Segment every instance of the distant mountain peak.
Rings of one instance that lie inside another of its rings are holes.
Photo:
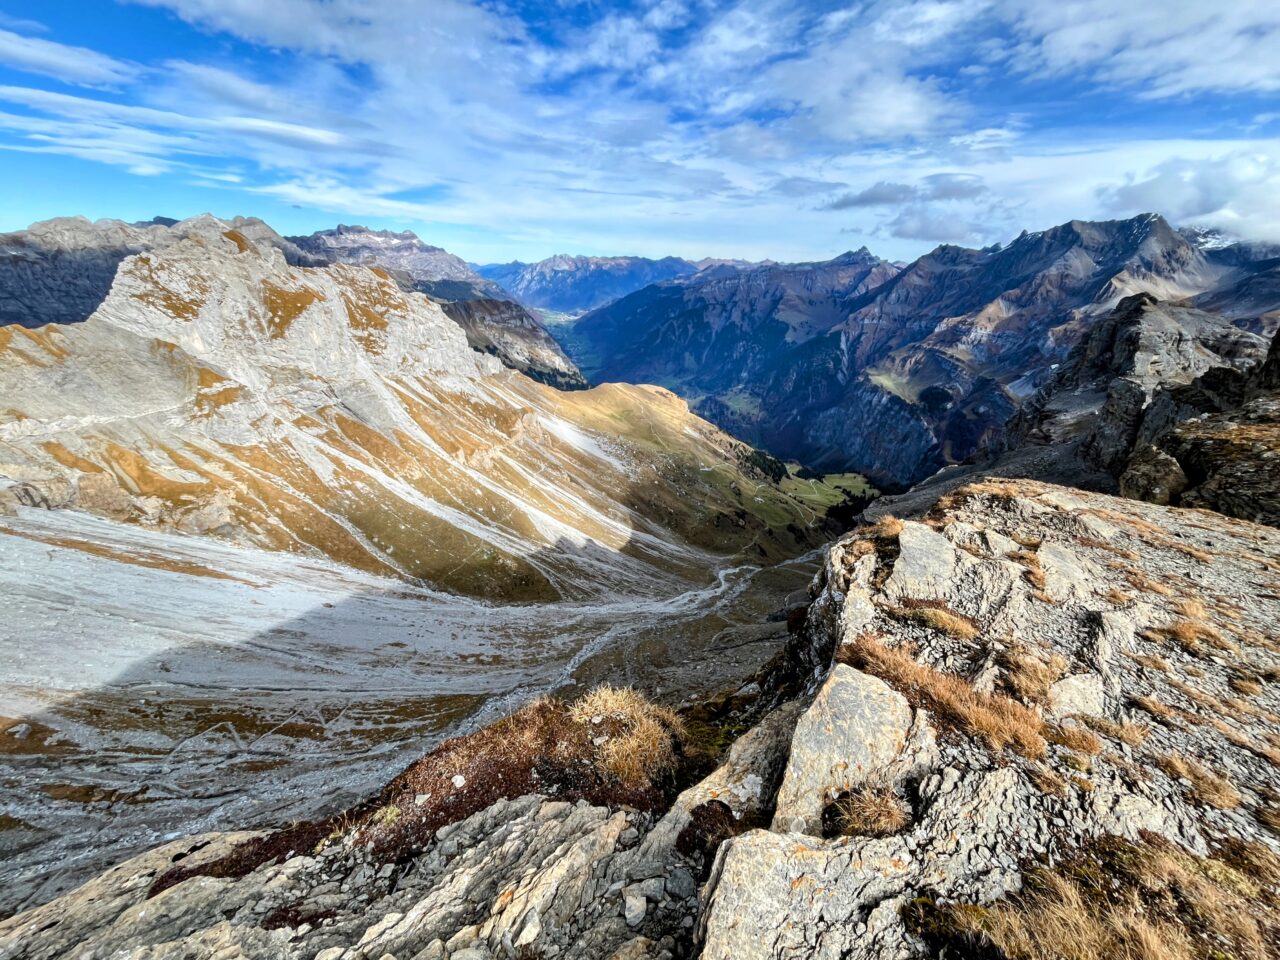
[[[603,305],[651,284],[696,273],[699,265],[674,257],[656,259],[632,256],[597,256],[558,254],[535,263],[488,264],[477,268],[481,275],[500,284],[528,306],[567,313],[583,312]]]

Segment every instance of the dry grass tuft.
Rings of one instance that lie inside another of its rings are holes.
[[[1061,775],[1042,764],[1037,764],[1030,771],[1030,777],[1034,785],[1042,794],[1061,797],[1066,795],[1067,789],[1067,782]]]
[[[1117,722],[1101,717],[1090,717],[1080,717],[1083,722],[1102,735],[1121,741],[1131,747],[1139,747],[1145,742],[1151,731],[1150,726],[1128,721]]]
[[[965,642],[971,642],[980,635],[980,629],[973,619],[958,613],[938,601],[928,601],[907,599],[899,606],[886,608],[886,612],[897,619],[918,624]]]
[[[1229,683],[1232,690],[1245,696],[1256,696],[1262,693],[1263,687],[1259,681],[1250,677],[1237,675],[1230,678]]]
[[[1134,589],[1141,593],[1154,594],[1165,597],[1172,597],[1176,594],[1174,589],[1161,581],[1153,579],[1139,570],[1130,569],[1124,571],[1125,578]]]
[[[1224,810],[1237,808],[1241,802],[1241,796],[1234,786],[1225,778],[1191,759],[1174,754],[1163,754],[1155,758],[1156,765],[1171,778],[1189,781],[1194,799],[1203,804]]]
[[[858,531],[859,536],[865,537],[874,540],[895,540],[900,536],[904,525],[902,521],[891,514],[887,514],[874,523]]]
[[[1108,552],[1131,562],[1139,560],[1139,555],[1132,551],[1114,544],[1097,538],[1085,536],[1077,538],[1076,543],[1082,546]]]
[[[1007,746],[1030,759],[1039,759],[1046,751],[1043,720],[1034,711],[1007,697],[980,693],[964,678],[938,671],[916,661],[908,651],[900,647],[888,647],[876,636],[865,632],[853,642],[841,647],[839,654],[841,660],[884,680],[918,706],[930,709],[937,717],[969,735],[983,739],[993,749],[1000,750]]]
[[[1280,807],[1272,802],[1265,802],[1259,806],[1255,812],[1256,819],[1274,833],[1280,837]]]
[[[1143,695],[1132,698],[1132,704],[1168,725],[1173,723],[1176,714],[1175,710],[1151,696]]]
[[[910,811],[905,804],[890,788],[881,786],[866,786],[836,800],[833,806],[835,824],[840,834],[846,836],[886,836],[897,833],[904,829],[911,821]]]
[[[1240,652],[1238,645],[1222,636],[1220,632],[1210,624],[1202,620],[1183,618],[1161,627],[1148,629],[1142,634],[1145,638],[1158,642],[1169,640],[1176,642],[1189,652],[1201,656],[1209,656],[1211,650],[1234,653]]]
[[[1132,602],[1133,597],[1116,588],[1110,588],[1104,595],[1104,599],[1116,606],[1123,606]]]
[[[1100,754],[1102,747],[1101,742],[1095,734],[1080,726],[1063,726],[1051,725],[1046,728],[1046,738],[1051,742],[1076,752],[1090,756]]]
[[[655,704],[633,689],[599,686],[572,704],[568,714],[574,722],[600,729],[609,739],[599,748],[598,762],[603,769],[612,774],[628,787],[644,788],[674,771],[678,760],[676,748],[686,735],[683,722],[672,710]]]
[[[1001,684],[1004,690],[1029,705],[1047,704],[1051,685],[1063,677],[1069,664],[1061,655],[1053,654],[1045,658],[1019,647],[1011,647],[1000,654],[997,662],[1002,669]]]
[[[1031,586],[1036,590],[1038,595],[1043,595],[1047,582],[1041,566],[1040,560],[1037,554],[1029,550],[1024,549],[1006,554],[1006,558],[1015,562],[1024,567],[1024,577]],[[1048,599],[1047,596],[1040,596],[1041,599]]]
[[[1167,660],[1157,655],[1139,654],[1131,654],[1132,659],[1144,667],[1166,673],[1170,672],[1170,665]]]
[[[1273,956],[1268,945],[1278,920],[1274,899],[1249,872],[1223,860],[1192,857],[1154,836],[1139,845],[1111,837],[1092,841],[1076,856],[1053,869],[1038,867],[1027,872],[1023,889],[988,907],[971,904],[939,906],[928,900],[918,900],[908,909],[907,920],[935,955],[966,957],[999,957],[1003,960],[1204,960],[1261,960]],[[1240,864],[1254,863],[1245,854]],[[1236,858],[1239,850],[1225,851]]]

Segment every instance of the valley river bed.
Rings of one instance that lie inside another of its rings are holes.
[[[565,692],[603,682],[635,685],[671,703],[739,684],[780,649],[786,625],[768,620],[817,570],[817,553],[768,568],[734,565],[708,554],[708,583],[676,589],[666,596],[618,596],[587,602],[500,606],[427,590],[320,560],[151,531],[72,512],[22,509],[16,517],[0,517],[0,865],[0,917],[51,899],[129,855],[181,835],[282,823],[340,809],[369,793],[443,738],[496,719],[544,692]]]

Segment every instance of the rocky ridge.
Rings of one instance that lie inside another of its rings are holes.
[[[512,296],[498,284],[483,277],[459,257],[439,247],[427,244],[411,231],[376,231],[360,226],[341,225],[334,229],[289,239],[319,262],[374,266],[387,270],[405,290],[423,293],[442,303],[446,314],[463,329],[472,348],[499,358],[505,365],[561,389],[582,389],[588,382],[538,319],[513,300]]]
[[[508,366],[564,388],[577,389],[587,385],[580,373],[538,321],[514,303],[504,290],[474,273],[459,257],[423,243],[409,231],[400,234],[345,226],[304,237],[284,238],[258,218],[237,217],[226,223],[256,245],[279,249],[290,266],[315,267],[338,263],[375,266],[389,271],[405,291],[420,291],[440,301],[477,300],[493,301],[473,309],[455,310],[452,318],[464,329],[473,348],[496,356]],[[0,236],[0,325],[17,324],[33,328],[52,323],[84,322],[105,300],[121,262],[143,252],[161,252],[202,230],[211,218],[206,215],[179,222],[165,217],[134,225],[110,219],[91,222],[84,217],[60,218],[35,224],[26,230]]]
[[[0,472],[7,506],[72,506],[122,520],[278,549],[317,553],[369,572],[423,581],[443,589],[489,597],[551,599],[603,590],[629,592],[687,576],[707,578],[709,551],[731,553],[746,546],[765,556],[779,547],[778,529],[792,552],[810,542],[813,512],[767,478],[751,479],[743,472],[744,447],[691,415],[683,402],[659,389],[612,386],[566,394],[537,384],[470,349],[458,326],[432,300],[405,291],[378,267],[294,268],[274,245],[255,243],[230,223],[204,218],[185,224],[181,241],[122,261],[108,297],[83,324],[0,327],[0,391],[9,407],[0,413]]]
[[[1280,442],[1277,434],[1278,340],[1244,330],[1230,318],[1185,304],[1163,302],[1142,293],[1122,301],[1113,313],[1091,330],[1054,377],[1012,420],[1005,443],[1014,448],[1035,444],[1054,450],[1059,460],[1078,457],[1110,476],[1124,495],[1163,504],[1200,506],[1274,525],[1280,520],[1272,492],[1280,482],[1276,465]],[[1263,319],[1264,334],[1273,327]]]
[[[870,262],[864,276],[850,277],[846,287],[818,280],[843,264],[773,266],[748,270],[736,281],[712,271],[640,291],[585,317],[574,326],[572,345],[589,378],[657,382],[685,396],[708,418],[773,453],[821,469],[855,469],[904,488],[945,466],[978,456],[999,440],[1007,419],[1047,381],[1089,330],[1127,296],[1142,292],[1168,302],[1203,296],[1202,306],[1253,332],[1265,332],[1276,304],[1269,294],[1266,252],[1233,245],[1206,250],[1153,214],[1122,221],[1074,221],[981,250],[944,246],[904,267]]]
[[[165,249],[201,229],[203,219],[181,222],[159,219],[153,222],[133,224],[106,219],[93,222],[84,217],[66,217],[36,223],[26,230],[0,235],[0,325],[17,324],[34,328],[50,323],[75,323],[87,319],[107,296],[119,264],[128,257],[145,251]],[[278,248],[291,265],[312,266],[318,263],[257,218],[237,218],[227,223],[251,241]]]
[[[159,958],[191,955],[484,960],[511,956],[761,958],[930,956],[941,936],[990,945],[1029,882],[1051,882],[1078,896],[1084,879],[1067,868],[1096,841],[1130,858],[1164,858],[1166,880],[1191,897],[1184,912],[1152,898],[1146,921],[1151,938],[1207,956],[1214,948],[1263,957],[1280,921],[1267,904],[1280,880],[1280,824],[1275,815],[1278,724],[1277,647],[1270,628],[1280,611],[1280,533],[1247,522],[1029,482],[987,482],[956,491],[921,520],[887,521],[854,532],[831,546],[788,656],[807,692],[739,737],[716,772],[682,792],[665,813],[534,795],[503,799],[422,839],[421,851],[387,860],[342,830],[316,850],[283,850],[238,878],[205,867],[245,839],[232,834],[179,841],[121,865],[78,892],[0,924],[0,942],[12,957],[90,956],[109,951]],[[1118,897],[1160,896],[1154,879],[1130,879]],[[156,886],[158,876],[178,865],[185,880]]]

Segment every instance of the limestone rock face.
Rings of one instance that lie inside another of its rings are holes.
[[[1188,480],[1184,471],[1176,459],[1158,448],[1148,445],[1131,457],[1118,482],[1121,495],[1161,505],[1177,503],[1187,486]]]
[[[1280,522],[1280,507],[1272,493],[1280,479],[1275,465],[1280,457],[1280,406],[1275,385],[1280,367],[1280,339],[1272,336],[1277,326],[1274,313],[1258,316],[1252,324],[1242,319],[1267,306],[1250,300],[1200,298],[1195,301],[1224,311],[1215,314],[1185,304],[1164,303],[1149,294],[1123,300],[1111,316],[1093,328],[1050,383],[1028,402],[1010,424],[1008,441],[1015,447],[1044,443],[1056,448],[1057,460],[1078,457],[1117,480],[1121,494],[1163,505],[1203,506],[1231,515],[1274,525]]]
[[[1280,839],[1253,819],[1270,794],[1275,769],[1257,753],[1268,722],[1255,708],[1277,702],[1274,688],[1262,687],[1253,705],[1229,705],[1232,676],[1275,666],[1267,621],[1274,616],[1280,535],[1265,527],[1029,482],[991,481],[951,493],[922,523],[905,522],[897,548],[882,556],[856,533],[832,546],[814,609],[845,607],[852,629],[842,629],[842,615],[824,615],[815,622],[835,631],[835,656],[888,684],[903,702],[879,707],[882,718],[949,719],[950,730],[904,772],[888,776],[890,786],[910,785],[910,818],[893,836],[807,836],[786,832],[803,770],[815,792],[841,757],[852,766],[867,754],[862,700],[835,695],[852,675],[838,664],[797,728],[772,830],[747,833],[724,842],[705,889],[699,927],[703,957],[718,960],[917,957],[930,955],[903,920],[903,908],[916,899],[987,903],[1021,887],[1025,862],[1057,863],[1090,837],[1159,835],[1197,856],[1212,853],[1209,838],[1227,836],[1280,849]],[[1200,777],[1222,777],[1241,798],[1209,803],[1178,770]],[[969,619],[978,635],[949,633],[951,621],[904,615],[904,611],[938,609]],[[1185,645],[1160,632],[1193,615],[1203,640]],[[896,650],[916,661],[908,683],[890,652]],[[937,540],[929,563],[915,553]],[[827,731],[822,751],[814,747],[817,730]],[[1194,766],[1170,766],[1172,756]]]
[[[506,366],[561,389],[582,389],[588,384],[543,325],[498,284],[481,276],[457,255],[424,242],[412,232],[378,231],[359,226],[342,226],[289,240],[318,263],[371,266],[387,270],[405,289],[423,293],[442,303],[445,313],[463,329],[472,348],[498,357]]]
[[[712,565],[704,551],[749,544],[776,538],[749,514],[769,501],[805,526],[810,511],[769,484],[708,485],[702,468],[721,463],[738,475],[741,445],[693,416],[679,399],[658,389],[615,385],[567,394],[534,383],[471,348],[462,329],[433,300],[405,290],[378,267],[344,265],[296,268],[277,244],[253,241],[235,225],[204,216],[166,229],[164,246],[122,259],[105,299],[84,323],[0,328],[0,488],[26,484],[2,500],[77,507],[148,526],[207,534],[266,548],[317,553],[367,572],[426,582],[450,591],[507,599],[544,599],[653,584],[674,574],[704,578]],[[741,507],[744,524],[732,531],[717,518]],[[666,479],[660,488],[643,475],[658,469]],[[685,496],[668,492],[688,480]]]
[[[773,830],[821,835],[823,809],[841,792],[884,776],[885,769],[903,752],[912,722],[912,711],[903,697],[880,680],[838,663],[796,726],[785,776],[779,791],[773,823]]]

